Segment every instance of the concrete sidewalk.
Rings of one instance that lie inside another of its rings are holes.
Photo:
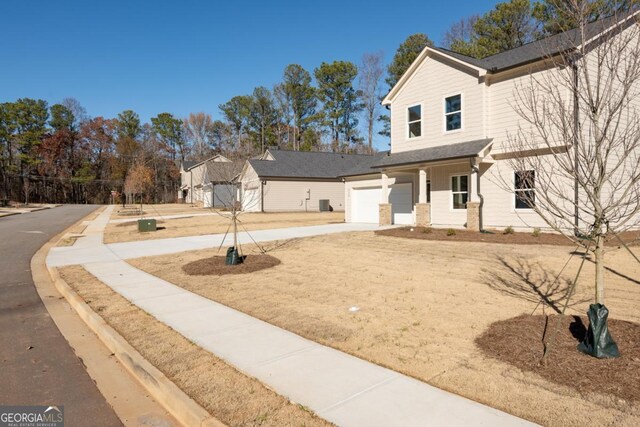
[[[190,292],[135,268],[121,258],[198,248],[216,246],[220,242],[211,242],[212,237],[169,239],[127,244],[103,245],[94,238],[108,221],[111,210],[107,209],[87,229],[90,234],[76,243],[81,243],[84,252],[91,252],[91,256],[81,257],[75,261],[52,252],[47,262],[51,265],[65,265],[82,263],[85,268],[103,282],[141,308],[181,334],[229,363],[245,373],[258,379],[280,394],[312,410],[321,417],[341,426],[461,426],[465,425],[498,426],[523,426],[532,424],[516,417],[450,393],[390,370],[316,343]],[[339,229],[331,226],[289,228],[289,238],[335,232]],[[283,239],[283,230],[266,230],[252,233],[255,238],[265,241],[270,238]],[[344,226],[343,231],[353,231]]]
[[[156,239],[102,245],[102,230],[97,233],[93,229],[104,228],[109,221],[108,216],[104,219],[99,217],[84,231],[89,236],[78,239],[77,243],[70,247],[61,247],[53,248],[47,260],[49,266],[59,266],[81,264],[103,260],[131,259],[147,256],[154,256],[210,248],[216,248],[222,245],[232,246],[233,238],[231,234],[218,234],[160,239]],[[380,229],[378,225],[370,224],[339,223],[312,226],[294,227],[251,231],[250,233],[242,232],[238,233],[239,244],[246,244],[279,240],[285,240],[329,234],[356,231],[370,231]]]

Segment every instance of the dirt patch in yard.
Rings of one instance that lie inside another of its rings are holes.
[[[235,265],[226,265],[226,257],[222,256],[215,256],[191,262],[181,267],[185,273],[192,276],[213,275],[220,275],[243,274],[250,273],[270,268],[278,265],[282,262],[275,257],[265,254],[247,255],[242,263]]]
[[[209,352],[202,349],[137,307],[102,283],[80,266],[60,268],[60,275],[77,293],[140,353],[180,388],[219,420],[231,426],[330,426],[331,424],[315,416],[306,409],[291,402],[267,388],[260,382],[243,374]]]
[[[555,383],[569,387],[583,394],[597,393],[610,394],[624,400],[640,402],[640,325],[616,319],[609,319],[609,327],[614,333],[614,339],[620,348],[621,356],[615,359],[599,359],[583,354],[576,349],[577,344],[584,338],[588,324],[588,318],[579,316],[548,316],[538,316],[523,315],[513,318],[497,322],[491,325],[486,332],[476,339],[476,344],[489,356],[524,370],[535,373]],[[544,349],[543,341],[537,338],[542,337],[546,328],[547,342],[556,328],[559,319],[560,326],[551,345],[547,363],[540,364]]]
[[[402,227],[376,231],[375,233],[382,236],[441,241],[462,242],[478,242],[525,245],[577,246],[566,237],[559,234],[551,233],[540,233],[506,232],[503,230],[489,230],[482,232],[477,232],[461,229],[447,229],[424,227]],[[640,232],[634,231],[619,234],[623,241],[629,245],[637,245],[640,241]],[[609,245],[618,246],[619,242],[613,235],[608,238]]]
[[[552,381],[534,372],[487,356],[474,341],[496,321],[511,319],[525,313],[554,314],[559,310],[581,260],[580,255],[574,255],[558,282],[553,282],[575,247],[458,242],[391,238],[367,232],[335,234],[295,240],[281,246],[273,244],[269,253],[283,262],[278,267],[244,275],[208,276],[189,276],[180,269],[185,264],[216,255],[216,249],[129,260],[131,264],[186,289],[318,342],[406,374],[433,385],[544,425],[561,426],[583,426],[586,413],[594,425],[640,425],[640,403],[633,401],[623,401],[611,393],[584,393]],[[640,265],[623,249],[609,248],[607,255],[607,305],[613,318],[640,323]],[[588,259],[567,314],[584,316],[593,297],[594,267]],[[243,249],[248,254],[260,252],[247,244]]]

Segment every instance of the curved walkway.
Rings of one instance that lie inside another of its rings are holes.
[[[106,209],[87,229],[88,236],[78,240],[75,247],[53,249],[46,262],[51,266],[80,264],[104,283],[164,323],[245,373],[258,379],[280,394],[312,410],[321,417],[341,426],[477,426],[516,426],[533,425],[526,421],[478,403],[444,391],[396,372],[314,342],[183,289],[131,266],[123,259],[219,246],[222,236],[206,236],[103,245],[100,239],[112,209]],[[253,238],[260,241],[287,239],[342,231],[369,230],[377,227],[361,224],[340,224],[336,225],[253,231]]]

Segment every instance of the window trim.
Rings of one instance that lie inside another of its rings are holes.
[[[512,211],[516,212],[529,213],[536,212],[532,207],[524,208],[518,208],[516,201],[516,193],[520,191],[533,191],[535,198],[536,190],[535,186],[536,178],[536,171],[532,169],[530,170],[513,170],[512,175],[512,187],[513,191],[512,204]],[[526,172],[530,171],[534,173],[534,187],[525,189],[515,189],[516,179],[516,172]]]
[[[456,92],[444,96],[442,104],[443,130],[443,134],[447,135],[449,134],[453,134],[464,131],[465,118],[463,113],[464,109],[465,101],[463,92]],[[458,112],[446,113],[446,102],[447,98],[455,97],[456,96],[460,96],[460,101],[461,107],[459,111],[460,115],[461,125],[459,129],[447,130],[447,126],[446,122],[447,116],[452,114],[456,114]]]
[[[467,204],[469,201],[469,192],[470,178],[470,174],[462,172],[455,173],[451,173],[449,176],[449,212],[457,212],[466,211],[467,209],[466,204],[464,208],[454,208],[454,199],[453,182],[453,177],[458,177],[467,176],[467,190],[468,191],[464,192],[459,191],[454,194],[467,194]]]
[[[424,108],[423,103],[416,103],[414,104],[407,105],[406,110],[406,115],[405,138],[407,141],[411,140],[411,141],[419,139],[424,136],[424,128],[423,124],[424,120]],[[420,136],[410,137],[409,124],[418,122],[418,120],[414,121],[409,121],[409,109],[416,106],[420,106]]]

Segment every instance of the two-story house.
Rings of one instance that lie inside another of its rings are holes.
[[[542,219],[521,196],[523,191],[531,195],[537,191],[527,178],[532,171],[513,170],[508,161],[508,138],[518,130],[522,120],[514,108],[514,97],[517,87],[531,81],[532,75],[557,72],[557,64],[548,58],[575,49],[581,42],[580,32],[574,31],[551,37],[483,59],[476,59],[443,49],[426,47],[384,99],[382,103],[391,111],[391,147],[388,153],[371,158],[369,163],[345,176],[346,222],[378,222],[382,224],[404,224],[471,229],[512,227],[523,229],[547,226]],[[589,40],[595,39],[603,25],[589,24],[586,36]],[[567,101],[571,102],[572,93],[567,93]]]

